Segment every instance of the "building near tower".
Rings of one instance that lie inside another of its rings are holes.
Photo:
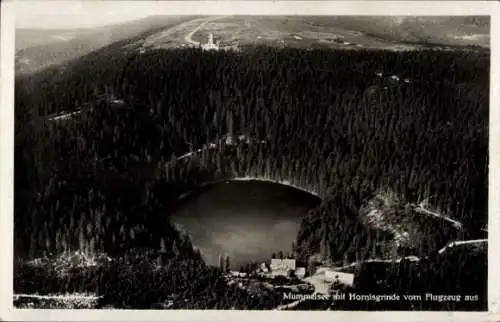
[[[214,44],[213,33],[209,33],[208,37],[208,41],[206,44],[202,44],[201,46],[203,50],[219,50],[219,45],[215,43]]]
[[[272,275],[275,276],[281,275],[282,276],[286,276],[288,275],[290,271],[295,271],[296,267],[296,263],[295,259],[282,259],[273,258],[271,261],[270,267]]]

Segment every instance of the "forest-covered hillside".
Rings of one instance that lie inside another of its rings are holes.
[[[102,26],[95,28],[57,29],[42,29],[16,28],[15,46],[16,50],[16,74],[28,74],[42,70],[50,65],[60,69],[60,64],[73,60],[112,44],[117,45],[124,42],[129,43],[135,39],[140,39],[147,35],[155,33],[193,18],[189,16],[151,16],[131,22]]]
[[[361,209],[382,189],[391,191],[405,204],[429,200],[442,214],[463,222],[467,236],[474,236],[487,221],[489,57],[483,53],[431,51],[400,52],[309,50],[256,47],[243,52],[203,52],[197,49],[153,51],[138,55],[110,47],[68,64],[63,72],[53,67],[32,76],[16,78],[15,223],[15,254],[25,257],[77,248],[119,254],[134,248],[172,249],[181,237],[169,222],[168,213],[178,196],[208,180],[237,176],[263,176],[290,182],[318,193],[325,200],[303,220],[297,241],[299,256],[321,251],[336,260],[345,256],[370,256],[378,235],[364,222]],[[392,215],[393,220],[406,216],[415,237],[423,241],[411,251],[419,256],[423,249],[436,248],[458,236],[456,232],[429,218],[435,228],[428,229],[422,216],[417,217],[403,207]],[[223,145],[179,162],[174,158],[228,135],[243,135],[266,143],[228,147]],[[82,109],[82,114],[66,122],[48,122],[46,114]]]

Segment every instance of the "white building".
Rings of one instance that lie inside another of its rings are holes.
[[[296,267],[296,263],[295,259],[278,259],[273,258],[271,261],[270,268],[273,275],[282,275],[286,276],[287,275],[289,271],[295,271]]]
[[[203,50],[219,50],[219,48],[218,44],[215,44],[213,39],[213,35],[211,32],[208,37],[208,41],[206,44],[202,44],[201,46]]]
[[[278,259],[275,258],[271,259],[271,266],[270,264],[271,270],[278,270],[282,269],[295,270],[296,266],[296,260],[294,259]]]

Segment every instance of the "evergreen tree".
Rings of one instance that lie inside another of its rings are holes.
[[[225,271],[224,260],[224,259],[222,255],[223,254],[219,254],[219,269],[223,272]]]
[[[226,256],[225,271],[229,273],[231,271],[230,260],[229,256]]]
[[[160,241],[160,252],[164,253],[165,251],[166,253],[166,247],[165,243],[164,238],[161,238]]]

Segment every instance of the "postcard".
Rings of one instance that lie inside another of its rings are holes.
[[[494,18],[499,3],[475,2],[284,1],[162,2],[134,1],[2,2],[2,118],[6,153],[2,152],[2,199],[7,215],[2,217],[5,290],[1,318],[8,320],[141,320],[212,321],[270,319],[288,320],[353,318],[478,320],[487,321],[500,312],[494,278],[495,246],[488,248],[497,229],[494,169],[498,158],[493,150],[498,86],[498,66],[494,58]]]

